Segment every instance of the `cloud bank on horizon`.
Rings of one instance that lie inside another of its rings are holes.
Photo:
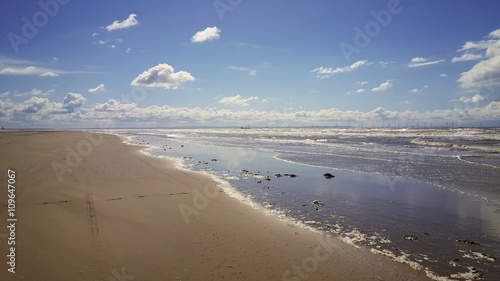
[[[465,126],[487,125],[500,126],[500,23],[495,12],[500,9],[498,1],[485,1],[481,6],[469,1],[453,2],[455,13],[449,14],[445,4],[391,0],[363,5],[358,0],[344,3],[289,1],[285,6],[265,1],[245,1],[226,10],[217,9],[210,3],[188,3],[181,1],[124,2],[120,7],[98,1],[79,3],[43,0],[32,4],[8,3],[0,27],[4,44],[0,44],[0,124],[5,127],[25,128],[48,127],[58,128],[97,127],[105,121],[115,127],[162,126],[236,126],[247,124],[258,126],[278,125],[282,126],[410,123],[424,122],[442,125],[451,122]],[[93,22],[85,21],[85,15],[97,10]],[[353,51],[347,56],[343,46],[353,46]],[[266,10],[256,18],[255,10]]]

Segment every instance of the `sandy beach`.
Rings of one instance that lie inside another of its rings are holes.
[[[326,237],[257,210],[229,196],[207,175],[178,169],[168,160],[148,156],[141,152],[142,147],[124,144],[118,136],[77,132],[54,132],[2,131],[0,135],[0,167],[2,183],[0,189],[0,250],[0,280],[295,280],[429,280],[422,271],[413,270],[409,266],[346,244],[335,237]],[[15,183],[15,232],[9,229],[8,181],[12,173]],[[15,273],[8,272],[10,247],[15,247]],[[7,245],[14,240],[16,245]]]

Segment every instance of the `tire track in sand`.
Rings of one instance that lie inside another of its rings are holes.
[[[90,266],[89,270],[94,276],[96,280],[106,280],[103,278],[109,278],[109,272],[103,267],[106,263],[103,255],[103,251],[101,241],[98,219],[91,187],[90,183],[85,184],[81,183],[83,188],[86,194],[85,201],[86,214],[87,220],[88,230],[90,241],[90,255],[91,253],[90,262]]]

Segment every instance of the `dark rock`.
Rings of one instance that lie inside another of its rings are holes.
[[[470,245],[480,245],[480,244],[474,241],[467,239],[456,239],[456,242],[465,244]]]
[[[298,177],[296,176],[298,175],[292,174],[287,175],[291,178],[293,178]]]
[[[320,206],[324,206],[324,202],[323,204],[322,202],[318,200],[316,200],[312,201],[312,204],[315,205]]]
[[[411,241],[418,241],[418,237],[414,235],[405,235],[403,238],[403,239]]]
[[[279,177],[278,178],[283,176],[280,174],[275,174],[275,177]]]
[[[330,179],[336,177],[332,174],[330,173],[326,173],[323,175],[326,179]]]
[[[215,161],[213,162],[217,161],[217,159],[213,159],[210,161]]]

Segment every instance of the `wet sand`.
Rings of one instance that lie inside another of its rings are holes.
[[[0,246],[0,280],[301,280],[429,280],[423,273],[379,255],[347,245],[335,237],[329,238],[266,214],[230,197],[209,177],[204,174],[176,169],[170,161],[148,156],[140,152],[141,147],[124,144],[118,136],[77,132],[4,132],[0,133],[0,199]],[[8,169],[15,171],[15,224],[15,274],[8,271],[8,228],[7,183]]]

